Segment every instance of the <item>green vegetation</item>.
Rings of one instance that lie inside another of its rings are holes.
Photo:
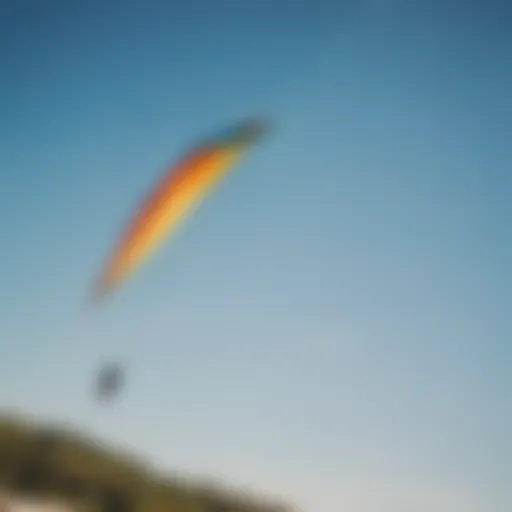
[[[202,487],[180,479],[165,479],[145,468],[143,464],[129,457],[101,448],[98,444],[63,429],[43,429],[20,419],[0,415],[0,486],[13,492],[27,495],[56,498],[77,506],[85,512],[143,512],[288,512],[289,508],[281,504],[263,503],[257,498]]]

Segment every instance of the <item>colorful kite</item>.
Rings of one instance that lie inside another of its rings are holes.
[[[198,146],[171,168],[149,196],[131,222],[103,272],[94,292],[96,299],[114,290],[123,282],[144,262],[151,256],[167,237],[173,234],[186,218],[244,156],[248,149],[267,132],[267,124],[259,120],[252,120],[243,122],[219,136]]]

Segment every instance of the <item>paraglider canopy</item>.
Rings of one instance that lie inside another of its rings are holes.
[[[164,241],[175,233],[185,220],[200,204],[242,161],[250,148],[256,144],[267,132],[270,126],[266,119],[250,119],[236,124],[195,146],[168,168],[130,220],[125,228],[93,287],[92,296],[93,301],[97,301],[115,290],[123,283],[159,248]]]

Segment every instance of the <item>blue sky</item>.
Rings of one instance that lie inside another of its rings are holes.
[[[510,509],[512,398],[510,326],[505,305],[510,297],[510,197],[512,86],[510,11],[498,2],[415,1],[315,2],[238,1],[138,2],[26,2],[4,2],[0,19],[0,230],[3,239],[0,272],[0,404],[40,416],[78,424],[154,460],[158,466],[202,473],[290,498],[309,512],[398,512],[503,512]],[[83,318],[79,313],[92,282],[125,221],[163,169],[195,141],[244,116],[268,114],[275,122],[274,132],[204,205],[176,237],[102,309]],[[96,411],[90,399],[91,380],[100,361],[112,356],[126,361],[130,379],[121,401],[109,411]]]

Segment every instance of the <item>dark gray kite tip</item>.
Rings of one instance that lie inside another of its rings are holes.
[[[271,128],[271,124],[269,120],[265,118],[253,118],[244,120],[237,128],[234,137],[237,141],[243,144],[251,144],[257,142],[269,132]]]

